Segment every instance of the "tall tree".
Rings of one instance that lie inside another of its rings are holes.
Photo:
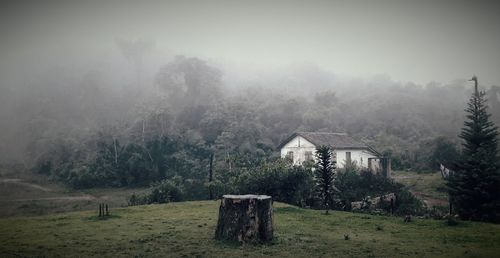
[[[456,212],[464,219],[493,221],[500,222],[500,165],[498,159],[498,134],[497,127],[489,119],[490,115],[487,111],[485,92],[479,92],[477,88],[477,77],[471,78],[475,83],[475,90],[465,110],[467,114],[460,136],[463,140],[463,150],[461,159],[457,162],[457,170],[452,175],[448,183],[450,196]]]
[[[316,167],[314,175],[316,183],[316,190],[320,198],[321,198],[322,204],[325,210],[325,214],[328,214],[329,206],[332,202],[333,198],[334,184],[334,173],[336,166],[336,161],[332,160],[333,153],[331,148],[327,146],[318,146],[316,150],[316,159],[317,157]]]

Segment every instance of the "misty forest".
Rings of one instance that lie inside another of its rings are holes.
[[[366,81],[351,79],[342,80],[316,67],[298,67],[275,78],[265,78],[271,82],[263,89],[259,80],[238,82],[226,80],[222,69],[199,58],[176,56],[163,65],[150,80],[136,81],[116,89],[107,88],[114,83],[104,71],[90,71],[74,82],[46,82],[47,88],[37,94],[35,99],[22,95],[23,89],[10,90],[1,103],[11,108],[3,121],[12,121],[5,127],[15,127],[8,139],[20,149],[22,164],[38,173],[45,174],[77,188],[104,186],[116,187],[149,184],[162,179],[175,179],[179,182],[195,184],[200,193],[191,192],[192,198],[203,199],[209,195],[203,186],[208,178],[212,158],[215,183],[227,184],[228,175],[247,171],[276,159],[276,146],[294,131],[346,132],[365,141],[391,158],[394,170],[437,171],[440,163],[452,162],[457,158],[459,146],[458,137],[465,114],[463,110],[474,88],[465,81],[446,85],[432,83],[427,85],[401,84],[382,76]],[[500,99],[500,87],[492,86],[486,90],[493,115],[492,120],[500,122]],[[25,90],[35,95],[36,87]],[[131,72],[141,68],[131,66]]]
[[[93,21],[78,22],[93,5],[67,4],[47,0],[45,4],[7,5],[7,10],[25,17],[39,6],[31,21],[18,21],[19,28],[2,26],[2,33],[11,36],[1,45],[0,96],[0,189],[0,226],[6,230],[0,234],[0,256],[141,256],[180,257],[263,256],[424,257],[495,257],[500,251],[500,160],[497,146],[500,118],[500,79],[495,72],[500,65],[481,56],[489,68],[456,66],[460,74],[452,73],[454,62],[448,52],[428,62],[429,76],[412,76],[412,70],[426,70],[420,58],[402,60],[394,57],[395,78],[391,74],[391,65],[368,71],[361,63],[373,62],[353,53],[351,70],[335,70],[343,61],[317,62],[313,54],[305,58],[286,43],[276,49],[276,59],[290,51],[290,60],[266,63],[269,53],[260,48],[268,39],[271,50],[279,36],[257,33],[246,23],[241,26],[242,41],[234,40],[228,31],[200,32],[193,24],[180,22],[192,19],[200,26],[223,26],[202,13],[204,4],[185,5],[167,1],[155,11],[144,5],[126,5],[134,19],[143,19],[138,27],[131,26],[118,10],[124,7],[111,1],[97,11]],[[364,144],[378,157],[389,161],[391,174],[381,175],[354,161],[336,159],[337,148],[326,143],[316,147],[314,158],[299,164],[279,149],[296,132],[341,133]],[[217,55],[225,49],[193,42],[220,37],[232,45],[250,38],[255,32],[264,42],[242,42],[241,55]],[[159,16],[163,7],[172,16],[165,30],[161,31],[162,20],[147,21],[146,9]],[[74,20],[67,16],[52,15],[50,6],[75,15]],[[278,10],[260,2],[256,10]],[[446,64],[441,78],[435,63]],[[72,26],[83,34],[69,38],[60,36],[80,34],[69,30]],[[216,0],[208,12],[225,5]],[[324,26],[318,23],[298,19],[308,26]],[[168,32],[176,21],[185,26]],[[336,47],[319,44],[320,52]],[[296,13],[302,4],[289,2]],[[42,27],[42,22],[59,24],[55,27]],[[231,11],[240,10],[237,4],[228,4]],[[188,18],[180,18],[172,14],[177,10]],[[271,22],[265,11],[261,22]],[[331,39],[313,35],[309,40]],[[332,4],[321,2],[321,6],[335,9]],[[457,11],[468,6],[461,3],[456,5]],[[279,17],[293,20],[284,13],[277,13]],[[13,15],[1,20],[14,21]],[[408,72],[398,73],[402,65]],[[102,237],[109,243],[99,243]],[[290,31],[305,29],[298,26]]]

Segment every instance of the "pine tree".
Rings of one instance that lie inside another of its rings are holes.
[[[319,146],[316,150],[316,155],[317,159],[315,173],[314,175],[316,183],[316,190],[318,194],[321,199],[326,214],[328,214],[329,206],[332,202],[332,198],[334,189],[333,180],[334,182],[334,171],[336,167],[335,164],[336,163],[332,158],[332,151],[330,147],[326,146]]]
[[[450,198],[455,210],[462,219],[493,221],[500,222],[500,165],[498,161],[498,133],[497,128],[489,119],[490,115],[487,112],[486,98],[484,92],[479,92],[477,88],[477,78],[473,77],[475,84],[475,90],[465,110],[468,113],[461,133],[459,137],[463,140],[463,146],[462,157],[457,163],[456,170],[449,179],[448,183]]]

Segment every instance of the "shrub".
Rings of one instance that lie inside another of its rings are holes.
[[[37,164],[36,163],[35,171],[40,174],[49,175],[51,171],[52,166],[52,162],[49,160],[44,160],[46,161],[42,161]]]
[[[409,214],[420,215],[425,213],[425,207],[422,202],[410,193],[403,185],[383,176],[366,171],[357,172],[353,170],[345,170],[342,172],[338,173],[335,183],[335,185],[339,191],[338,195],[341,205],[335,208],[340,209],[351,210],[350,206],[351,202],[364,200],[368,196],[375,197],[384,195],[390,193],[394,193],[396,196],[396,200],[394,204],[394,213],[397,215],[404,215]],[[390,213],[390,203],[380,202],[380,208]]]
[[[163,203],[176,202],[183,201],[185,196],[184,189],[182,186],[172,180],[163,180],[159,182],[152,185],[148,193],[144,195],[136,195],[134,192],[129,198],[128,204],[132,206],[137,205],[157,203]]]
[[[396,198],[397,196],[396,203],[395,214],[398,215],[407,215],[405,214],[421,215],[425,214],[427,210],[424,204],[410,192],[406,189],[402,187],[396,192]]]
[[[237,186],[235,190],[237,194],[263,194],[272,196],[274,200],[300,206],[305,206],[310,204],[312,198],[313,182],[312,170],[299,166],[293,166],[284,160],[279,159],[273,162],[265,163],[251,170],[242,170],[236,177],[234,183]]]
[[[152,185],[152,189],[148,197],[148,203],[159,203],[178,202],[183,200],[184,192],[183,188],[177,184],[170,180],[164,180]]]
[[[129,197],[128,204],[129,206],[133,206],[137,205],[146,204],[145,198],[144,197],[146,196],[141,196],[134,193]]]

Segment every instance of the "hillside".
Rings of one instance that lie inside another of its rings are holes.
[[[395,181],[403,184],[408,187],[409,190],[420,199],[424,201],[428,207],[440,207],[445,209],[443,210],[447,210],[448,206],[448,195],[446,191],[445,181],[442,178],[440,172],[426,173],[419,173],[412,171],[393,171],[391,176]]]
[[[462,222],[456,226],[446,226],[443,221],[429,220],[417,220],[406,224],[398,217],[374,216],[344,212],[335,212],[331,215],[323,215],[320,211],[303,209],[275,202],[275,238],[270,244],[241,246],[228,243],[218,242],[213,239],[219,201],[198,201],[111,209],[111,218],[99,221],[95,216],[96,212],[90,211],[31,217],[21,217],[0,219],[0,253],[2,257],[33,256],[57,257],[61,256],[140,257],[235,257],[290,256],[369,257],[493,257],[500,252],[500,225],[471,222]],[[349,240],[344,240],[344,234],[349,234]]]
[[[132,193],[143,193],[148,188],[99,188],[80,190],[76,190],[62,184],[51,181],[47,176],[35,174],[20,168],[12,167],[4,167],[0,166],[0,217],[43,215],[62,212],[88,210],[93,208],[101,202],[105,202],[116,207],[119,206],[126,206],[128,198]]]

